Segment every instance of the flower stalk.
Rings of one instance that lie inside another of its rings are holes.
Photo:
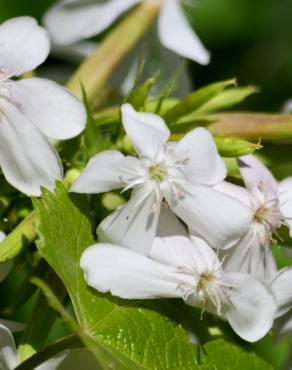
[[[46,361],[55,356],[69,349],[75,349],[83,347],[83,345],[81,341],[77,335],[73,334],[61,340],[60,340],[44,349],[44,350],[37,353],[22,363],[18,366],[17,366],[15,370],[31,370],[42,364]]]
[[[91,56],[84,61],[72,76],[66,86],[79,97],[82,98],[82,90],[81,86],[83,86],[88,96],[91,100],[99,95],[112,75],[115,70],[126,56],[137,43],[145,33],[152,25],[159,13],[160,6],[158,2],[145,2],[136,9],[116,27],[112,30],[102,44],[98,46]]]
[[[215,122],[208,126],[208,129],[213,135],[225,137],[227,136],[256,141],[260,138],[263,140],[271,140],[292,139],[292,115],[277,114],[257,113],[250,112],[244,113],[243,112],[237,113],[229,112],[231,113],[217,113],[206,116]]]
[[[35,212],[31,212],[0,244],[0,263],[13,259],[20,251],[25,243],[29,243],[33,241],[36,236],[36,230],[34,226],[35,220],[36,222],[37,217]]]

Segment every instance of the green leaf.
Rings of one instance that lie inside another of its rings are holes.
[[[220,92],[219,94],[200,107],[196,112],[200,114],[205,113],[213,112],[228,108],[240,103],[249,96],[257,92],[257,88],[253,86],[249,86],[245,87],[239,87],[229,88]]]
[[[79,324],[84,332],[91,333],[98,345],[106,350],[114,357],[118,358],[124,369],[180,369],[184,370],[193,369],[196,363],[196,348],[190,343],[186,334],[180,325],[166,316],[159,312],[159,301],[125,301],[114,298],[108,295],[100,294],[87,287],[79,266],[80,257],[85,248],[94,243],[90,221],[86,215],[86,210],[80,210],[72,200],[78,203],[78,198],[68,194],[62,184],[57,185],[56,195],[44,190],[42,199],[33,201],[40,221],[39,230],[41,240],[38,244],[39,251],[59,276],[66,288],[71,298]],[[84,205],[84,197],[78,206]]]
[[[89,157],[90,157],[95,154],[96,154],[98,148],[97,147],[96,131],[94,126],[94,122],[89,102],[88,101],[86,93],[82,84],[82,92],[84,105],[86,109],[87,117],[86,127],[82,134],[84,145],[85,146],[84,150],[88,153]]]
[[[256,355],[255,353],[251,353],[244,350],[222,339],[218,339],[210,342],[206,344],[201,352],[200,361],[200,370],[210,370],[208,369],[219,370],[273,370],[272,366],[267,363]]]
[[[85,91],[82,85],[83,101],[86,109],[87,115],[87,120],[86,127],[82,134],[81,146],[82,152],[83,161],[86,162],[97,153],[103,150],[109,149],[111,145],[110,138],[106,135],[102,135],[101,129],[95,123],[92,111]]]
[[[142,84],[134,89],[131,93],[127,100],[128,103],[132,104],[132,105],[135,109],[136,110],[140,110],[144,105],[148,97],[150,90],[152,87],[155,80],[154,78],[151,78],[147,80]]]
[[[239,87],[229,88],[220,92],[215,96],[197,109],[193,112],[187,115],[184,115],[177,120],[172,124],[172,133],[185,133],[190,130],[196,127],[201,126],[205,127],[215,122],[210,113],[222,110],[231,107],[236,104],[240,103],[243,100],[248,96],[258,91],[252,86],[246,87]]]
[[[227,87],[235,84],[235,79],[230,79],[232,80],[228,80],[211,84],[196,91],[179,101],[175,106],[165,113],[163,117],[168,124],[172,124],[179,118],[187,115],[197,110],[220,93]]]

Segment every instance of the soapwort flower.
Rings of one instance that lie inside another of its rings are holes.
[[[4,22],[0,27],[0,164],[2,172],[9,183],[27,195],[40,195],[40,185],[53,190],[55,181],[62,178],[62,167],[61,162],[56,151],[46,137],[59,140],[71,138],[79,134],[85,128],[86,116],[84,108],[77,98],[64,88],[53,82],[42,78],[27,78],[16,81],[11,78],[33,70],[47,58],[50,47],[47,32],[42,28],[38,26],[36,21],[30,17],[18,17]]]
[[[44,22],[51,35],[53,42],[58,45],[71,45],[83,40],[99,34],[109,27],[120,15],[139,3],[144,2],[141,0],[108,0],[104,1],[96,0],[61,0],[47,12]],[[162,45],[183,57],[193,60],[201,64],[209,64],[209,53],[202,44],[190,25],[183,11],[181,0],[151,0],[161,4],[161,9],[158,21],[158,36]]]
[[[92,246],[85,250],[81,258],[80,264],[88,285],[102,292],[109,292],[116,296],[127,299],[182,298],[186,304],[208,311],[229,322],[234,331],[245,340],[253,342],[263,337],[268,331],[272,327],[276,305],[272,291],[259,279],[248,274],[225,272],[215,252],[202,239],[195,237],[190,240],[185,229],[175,215],[165,208],[161,214],[157,235],[148,257],[133,250],[120,246],[101,243]]]
[[[99,153],[90,160],[84,171],[72,186],[71,191],[82,193],[99,193],[121,188],[125,191],[129,189],[133,189],[130,201],[108,217],[100,224],[98,232],[102,239],[120,245],[124,245],[142,253],[147,253],[151,247],[156,231],[161,205],[168,206],[199,236],[203,237],[212,245],[224,245],[232,242],[247,230],[250,221],[248,209],[232,198],[214,190],[212,186],[223,180],[226,175],[226,169],[224,163],[218,154],[216,146],[210,133],[205,128],[198,128],[188,133],[177,143],[167,142],[170,136],[170,131],[161,117],[152,113],[138,113],[128,104],[124,104],[121,109],[124,128],[130,139],[139,157],[125,156],[114,150],[110,150]]]
[[[275,278],[277,270],[274,258],[271,249],[272,244],[278,236],[277,229],[284,225],[290,229],[291,235],[292,219],[292,177],[287,178],[278,184],[270,171],[254,156],[250,155],[239,158],[238,164],[240,172],[245,184],[246,188],[224,182],[217,185],[216,189],[239,200],[250,209],[250,213],[253,220],[247,233],[243,235],[238,244],[226,252],[225,268],[231,271],[237,271],[248,272],[261,278],[268,281]]]

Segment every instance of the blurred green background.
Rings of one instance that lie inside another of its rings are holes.
[[[197,33],[207,48],[211,51],[212,57],[210,65],[203,66],[190,62],[189,67],[195,88],[218,80],[222,80],[232,77],[237,77],[239,85],[254,84],[260,88],[260,93],[248,98],[238,109],[276,112],[281,110],[284,102],[292,96],[292,23],[291,19],[292,7],[292,0],[193,0],[189,0],[189,17]],[[48,7],[53,4],[55,0],[0,0],[0,22],[12,17],[23,15],[31,15],[41,20],[43,14]],[[278,369],[289,369],[285,363],[289,354],[289,341],[276,346],[269,336],[253,347],[258,353]],[[56,66],[56,59],[50,59],[49,63]]]
[[[190,68],[193,76],[194,86],[198,87],[214,81],[237,76],[239,84],[254,84],[260,87],[261,93],[248,99],[241,108],[266,111],[278,111],[282,108],[283,102],[292,96],[292,24],[291,20],[292,0],[188,0],[188,4],[191,4],[189,16],[194,27],[201,39],[212,54],[212,60],[210,65],[205,67],[194,63],[190,63]],[[0,0],[0,21],[19,15],[32,15],[40,19],[45,10],[52,4],[55,0]]]

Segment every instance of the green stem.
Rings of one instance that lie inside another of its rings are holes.
[[[59,354],[69,349],[75,349],[85,347],[81,341],[78,336],[74,334],[67,337],[47,347],[42,351],[37,353],[19,365],[15,370],[34,370],[38,366],[42,364],[46,361]]]
[[[36,230],[34,224],[37,218],[36,213],[32,212],[3,240],[0,244],[0,263],[10,260],[20,253],[20,251],[24,245],[28,244],[34,240],[36,236]]]
[[[48,304],[47,298],[43,294],[43,292],[39,292],[37,300],[35,304],[29,321],[21,339],[21,343],[18,349],[18,356],[20,361],[23,362],[33,355],[43,347],[54,323],[57,316],[56,311],[51,308]],[[53,290],[58,292],[58,297],[62,303],[65,298],[67,293],[63,285],[53,270],[49,269],[47,276],[47,282]],[[37,279],[35,277],[31,279]]]
[[[80,66],[68,82],[67,87],[79,97],[82,98],[82,90],[81,85],[83,86],[90,101],[100,93],[112,75],[115,70],[126,56],[151,26],[159,14],[160,7],[159,2],[149,1],[141,4],[115,28],[112,30],[102,43]]]

